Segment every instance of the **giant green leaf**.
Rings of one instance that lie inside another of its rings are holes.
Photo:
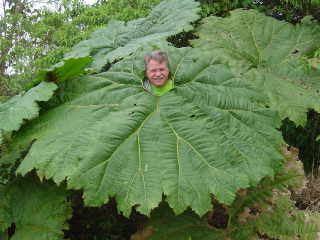
[[[301,25],[294,25],[268,17],[263,14],[253,10],[236,10],[231,12],[231,16],[226,18],[212,17],[205,19],[203,24],[198,28],[199,39],[193,41],[194,46],[201,47],[204,51],[208,51],[212,54],[218,56],[234,68],[234,71],[244,73],[253,68],[258,81],[254,78],[248,77],[253,85],[263,90],[269,97],[271,106],[278,110],[282,119],[287,117],[299,124],[304,124],[306,121],[306,113],[311,107],[318,111],[320,110],[319,90],[320,72],[309,72],[304,65],[299,59],[302,56],[309,55],[320,46],[320,33],[317,28],[303,24]]]
[[[306,25],[295,25],[269,17],[254,10],[235,10],[231,12],[231,16],[226,18],[214,17],[210,17],[203,20],[203,24],[199,27],[197,33],[200,38],[193,41],[193,45],[198,47],[201,46],[208,50],[213,51],[233,65],[239,65],[243,67],[250,68],[260,66],[275,66],[284,62],[294,56],[298,56],[307,55],[319,47],[320,43],[320,35],[318,28],[310,27]]]
[[[272,176],[281,167],[283,158],[279,151],[282,140],[280,133],[276,129],[281,124],[274,111],[264,108],[265,100],[264,95],[250,87],[215,58],[196,49],[186,48],[167,48],[170,57],[171,75],[175,83],[176,88],[161,97],[154,96],[144,90],[141,84],[142,58],[143,52],[130,58],[133,66],[141,65],[137,68],[127,68],[130,64],[128,59],[118,64],[108,72],[68,81],[70,91],[65,91],[67,95],[64,103],[44,113],[21,130],[13,141],[16,147],[34,141],[33,145],[18,169],[18,173],[25,174],[35,168],[40,177],[52,178],[57,184],[67,179],[68,188],[83,189],[86,205],[99,206],[108,201],[111,196],[116,198],[119,210],[128,215],[134,205],[142,214],[147,214],[160,203],[163,194],[167,195],[167,201],[176,213],[181,213],[189,206],[197,213],[202,215],[211,208],[211,193],[221,202],[229,205],[234,199],[236,190],[257,184],[264,176]]]
[[[0,230],[3,231],[7,229],[13,222],[15,225],[15,234],[9,239],[14,240],[31,240],[35,239],[40,240],[58,240],[63,239],[63,233],[62,231],[65,227],[65,222],[71,213],[68,206],[66,203],[66,192],[62,187],[58,187],[53,183],[46,181],[42,183],[30,177],[22,179],[18,179],[11,183],[5,186],[2,185],[0,189]]]
[[[99,70],[108,63],[111,63],[115,60],[129,55],[141,47],[148,43],[157,42],[160,40],[164,40],[168,37],[184,31],[188,31],[192,29],[191,23],[200,17],[196,14],[200,9],[198,8],[199,4],[193,0],[186,0],[182,1],[178,0],[165,0],[152,10],[148,17],[135,20],[126,23],[119,21],[110,21],[107,27],[100,29],[93,33],[90,39],[81,42],[74,47],[70,53],[66,54],[65,58],[75,58],[84,57],[90,55],[94,55],[92,66],[93,70]]]
[[[52,96],[57,88],[56,84],[48,82],[44,82],[24,93],[16,96],[1,104],[0,105],[0,130],[11,131],[18,130],[21,126],[25,120],[30,120],[37,117],[40,109],[37,102],[44,101],[48,101]]]

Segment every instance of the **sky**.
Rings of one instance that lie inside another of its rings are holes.
[[[38,3],[34,4],[34,8],[39,8],[44,7],[53,8],[54,10],[54,4],[49,4],[48,6],[48,0],[46,0],[42,1],[44,3],[40,3],[41,1],[41,0],[38,1],[34,1]],[[4,16],[3,15],[3,10],[4,10],[3,6],[4,0],[0,0],[0,17]],[[91,5],[97,2],[97,0],[83,0],[84,3],[88,5]]]

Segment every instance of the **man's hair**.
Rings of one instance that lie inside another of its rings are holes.
[[[169,62],[168,58],[167,53],[159,50],[156,50],[149,53],[150,54],[145,55],[144,59],[145,65],[145,70],[147,70],[147,66],[150,61],[153,60],[154,60],[160,63],[165,62],[169,70],[170,70]]]

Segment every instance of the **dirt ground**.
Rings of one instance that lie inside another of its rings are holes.
[[[292,199],[296,201],[296,205],[298,209],[310,211],[316,213],[320,213],[320,178],[315,179],[311,177],[310,177],[306,185],[300,192],[301,193],[292,193]]]
[[[320,177],[316,178],[310,177],[307,180],[305,187],[301,189],[301,191],[297,193],[296,192],[292,192],[291,197],[296,203],[296,207],[301,210],[306,211],[306,215],[311,212],[311,213],[315,213],[320,214]],[[320,240],[320,231],[317,236],[317,240]],[[320,228],[320,221],[317,220],[318,227]]]

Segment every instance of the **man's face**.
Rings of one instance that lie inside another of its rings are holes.
[[[169,74],[169,70],[167,65],[166,62],[159,62],[155,60],[150,60],[148,64],[147,65],[146,74],[149,81],[156,87],[160,87],[164,86],[168,79]]]

